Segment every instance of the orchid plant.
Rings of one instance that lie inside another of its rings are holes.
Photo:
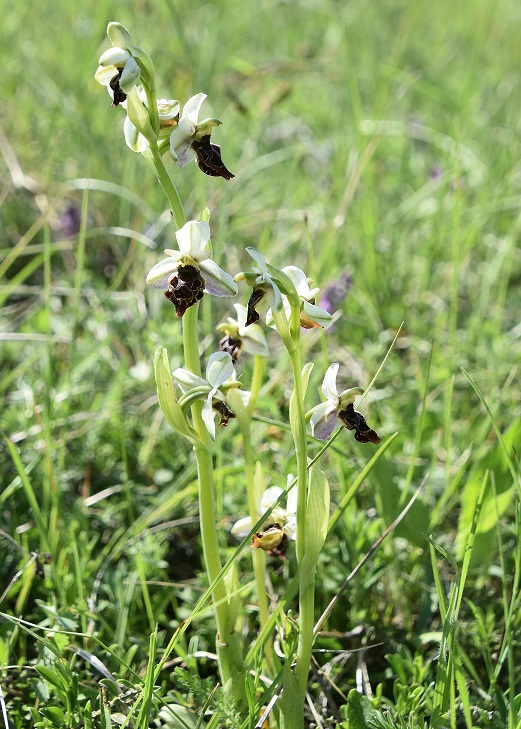
[[[216,644],[221,682],[244,716],[254,699],[246,690],[248,673],[256,667],[246,662],[237,622],[240,611],[240,594],[225,577],[216,526],[213,456],[217,429],[235,418],[242,433],[248,516],[237,521],[231,532],[242,540],[242,548],[251,543],[261,631],[269,635],[273,621],[265,585],[266,557],[288,560],[299,587],[298,640],[281,668],[267,640],[265,647],[267,681],[275,682],[282,674],[282,685],[273,684],[271,694],[282,699],[270,722],[286,729],[302,729],[314,631],[314,597],[317,562],[326,537],[329,518],[329,485],[318,464],[308,458],[308,423],[315,438],[329,439],[337,425],[353,430],[358,443],[378,443],[381,439],[354,407],[355,397],[363,392],[356,386],[339,393],[336,384],[339,364],[330,365],[321,387],[326,400],[306,413],[305,398],[312,365],[302,363],[302,329],[329,328],[333,316],[317,304],[319,289],[302,270],[292,265],[277,270],[255,247],[245,249],[253,260],[252,269],[232,275],[222,270],[212,258],[209,210],[203,210],[198,220],[186,220],[183,205],[164,156],[175,162],[181,175],[192,159],[204,174],[230,181],[234,176],[223,163],[220,147],[211,140],[212,131],[222,123],[214,118],[198,119],[206,94],[197,92],[182,105],[176,100],[156,97],[154,66],[149,56],[133,42],[127,29],[113,21],[106,30],[113,47],[103,53],[94,78],[108,90],[113,106],[126,110],[123,128],[126,145],[148,161],[165,193],[173,216],[178,249],[165,249],[166,257],[155,264],[145,279],[151,287],[162,290],[182,325],[184,365],[171,372],[166,350],[159,346],[155,356],[155,371],[159,403],[170,426],[191,443],[197,464],[200,525],[204,559],[213,599],[217,628]],[[297,474],[289,475],[286,491],[276,486],[263,489],[264,480],[252,438],[251,425],[263,379],[264,368],[270,357],[266,336],[259,322],[265,313],[266,323],[277,331],[291,361],[293,387],[289,408]],[[234,303],[236,316],[218,325],[220,351],[212,352],[202,375],[198,334],[199,302],[204,295],[235,297],[242,281],[252,288],[247,304]],[[251,392],[243,391],[233,365],[248,354],[254,358]],[[260,726],[255,715],[249,725]]]

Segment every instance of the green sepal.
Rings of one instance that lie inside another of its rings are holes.
[[[310,376],[315,363],[306,363],[302,370],[303,395],[304,399],[305,398],[309,381]]]
[[[123,48],[129,48],[132,43],[131,36],[128,30],[121,24],[117,22],[110,22],[107,27],[107,34],[113,46]]]
[[[127,111],[129,119],[136,128],[147,140],[152,145],[156,143],[157,136],[154,132],[150,122],[149,113],[147,109],[141,101],[136,87],[134,86],[127,96]]]
[[[206,207],[201,210],[199,217],[199,220],[202,221],[210,222],[210,211],[208,207]]]
[[[198,437],[196,433],[185,418],[183,411],[176,397],[166,349],[160,346],[156,350],[154,357],[154,367],[158,398],[159,404],[166,420],[170,424],[172,428],[192,442],[192,444],[196,444],[201,447],[205,447]]]

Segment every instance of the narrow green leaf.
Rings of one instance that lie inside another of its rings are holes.
[[[67,685],[59,674],[48,666],[38,665],[34,667],[38,673],[49,683],[62,691],[67,690]]]

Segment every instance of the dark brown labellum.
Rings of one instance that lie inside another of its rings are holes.
[[[257,305],[258,305],[265,295],[265,291],[260,288],[256,288],[258,289],[253,289],[253,291],[248,302],[247,309],[247,318],[244,326],[248,326],[258,321],[260,317],[256,310]]]
[[[221,351],[229,353],[231,357],[234,364],[237,360],[242,346],[242,340],[233,338],[229,335],[225,335],[219,342],[219,347]]]
[[[218,425],[224,427],[228,425],[229,419],[236,417],[235,413],[227,406],[227,404],[220,400],[216,399],[212,401],[212,408],[219,414],[220,418]]]
[[[44,565],[49,565],[52,561],[52,555],[49,553],[41,553],[33,552],[32,554],[35,558],[34,569],[36,575],[42,579],[45,579]]]
[[[205,135],[199,140],[192,142],[191,147],[196,155],[199,168],[206,174],[212,176],[220,176],[227,180],[231,180],[234,176],[226,167],[223,162],[221,156],[220,146],[210,142],[210,135]]]
[[[363,415],[359,412],[355,410],[352,403],[349,403],[346,407],[346,409],[338,412],[338,416],[344,426],[349,430],[355,430],[355,440],[361,443],[366,443],[371,442],[377,444],[381,441],[381,439],[374,430],[369,427]]]
[[[175,305],[176,315],[181,318],[187,309],[201,299],[204,293],[205,281],[198,269],[193,266],[187,265],[179,268],[168,280],[168,288],[163,295]]]
[[[126,100],[127,96],[120,87],[119,82],[124,68],[120,68],[117,75],[112,78],[109,84],[113,92],[114,96],[112,106],[117,107],[118,105]]]

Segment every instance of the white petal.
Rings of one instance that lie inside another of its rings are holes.
[[[313,436],[318,439],[325,440],[330,437],[338,421],[336,408],[333,407],[329,401],[321,404],[313,413],[311,419],[311,427]]]
[[[191,148],[191,140],[189,139],[184,142],[175,150],[177,157],[177,161],[180,168],[184,167],[187,164],[192,161],[196,158],[195,154]]]
[[[245,330],[244,334],[241,334],[243,341],[243,345],[244,351],[254,355],[260,355],[266,358],[269,354],[269,350],[264,333],[260,326],[256,324],[252,324]]]
[[[209,356],[206,372],[206,377],[211,386],[216,389],[230,378],[234,372],[232,357],[226,352],[216,352]]]
[[[180,146],[186,139],[186,134],[182,133],[178,126],[171,131],[170,137],[170,145],[171,153],[176,151]]]
[[[257,264],[260,271],[263,277],[269,277],[267,269],[267,263],[265,257],[256,249],[252,247],[247,247],[246,250],[248,253],[254,260]]]
[[[195,388],[204,387],[210,389],[210,385],[208,381],[186,369],[182,368],[177,368],[173,373],[173,378],[180,386],[184,393]]]
[[[245,325],[247,318],[247,307],[239,303],[236,303],[233,305],[236,311],[236,321],[232,323],[236,323],[237,327],[240,331],[240,335],[243,336],[244,334],[244,330],[246,330]]]
[[[236,391],[242,402],[243,407],[246,408],[248,407],[251,397],[251,392],[246,390],[238,389]]]
[[[109,22],[107,29],[107,34],[113,45],[119,47],[123,48],[131,45],[131,37],[129,31],[121,24],[117,22]]]
[[[289,492],[287,499],[287,503],[286,510],[288,515],[295,515],[297,510],[298,488],[296,482]],[[295,480],[294,474],[288,474],[287,479],[287,487]]]
[[[261,498],[260,503],[260,508],[261,512],[264,512],[270,508],[273,504],[280,496],[283,490],[277,486],[272,486],[265,490]]]
[[[302,270],[294,266],[287,266],[281,270],[290,278],[296,289],[299,296],[305,299],[309,299],[309,287],[306,275]]]
[[[110,82],[118,73],[118,69],[113,65],[105,67],[103,66],[99,66],[96,72],[94,77],[96,81],[102,85],[109,86]]]
[[[157,101],[158,115],[160,120],[168,120],[172,119],[178,115],[180,110],[180,106],[178,101],[176,100],[158,99]]]
[[[230,532],[235,536],[243,538],[247,536],[251,530],[253,526],[252,521],[250,517],[246,517],[238,520],[233,526]]]
[[[162,260],[153,267],[148,274],[146,280],[147,284],[155,288],[162,289],[166,289],[168,285],[168,278],[177,270],[178,266],[177,261],[172,257]]]
[[[303,310],[307,317],[321,326],[327,329],[332,323],[332,317],[330,313],[320,307],[312,304],[307,301],[304,301],[303,306]]]
[[[269,277],[268,283],[271,285],[267,293],[272,307],[276,312],[280,312],[283,308],[286,309],[283,297],[277,284]],[[287,302],[289,309],[291,309],[289,302]]]
[[[141,73],[140,68],[134,58],[130,57],[125,66],[119,81],[120,88],[126,93],[128,94],[131,89],[139,82]]]
[[[339,363],[332,363],[329,367],[325,374],[322,385],[322,391],[327,400],[334,402],[336,406],[339,397],[336,385],[336,381],[339,367]]]
[[[149,146],[148,142],[144,136],[140,133],[127,116],[124,122],[124,135],[127,146],[132,150],[138,153],[144,152]]]
[[[202,104],[207,97],[207,95],[203,93],[199,93],[188,100],[183,109],[182,116],[183,118],[187,118],[192,125],[197,125],[199,113]]]
[[[204,250],[210,241],[211,233],[209,225],[206,221],[188,221],[181,229],[176,232],[176,238],[181,252],[191,256],[198,261],[203,260],[209,256],[209,251],[204,255]]]
[[[211,295],[220,297],[233,296],[237,295],[238,291],[238,287],[232,276],[223,270],[211,259],[207,259],[200,263],[200,268],[205,279],[205,291]]]
[[[285,524],[283,529],[287,536],[292,540],[296,540],[296,533],[297,527],[296,518],[292,517]]]
[[[214,413],[212,407],[212,392],[204,404],[201,413],[203,421],[209,433],[213,440],[215,440],[215,426]]]
[[[99,59],[99,64],[104,67],[113,66],[123,67],[131,57],[130,53],[124,48],[113,47],[104,52]]]

